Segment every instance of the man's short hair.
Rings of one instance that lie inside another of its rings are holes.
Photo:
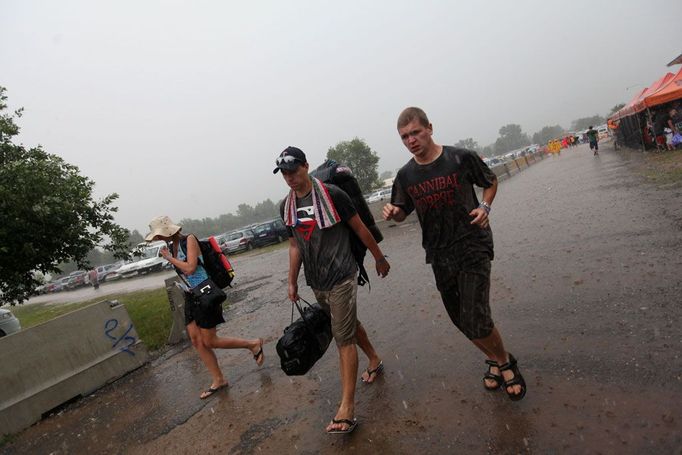
[[[409,107],[404,109],[399,116],[397,123],[397,127],[400,128],[404,127],[408,124],[414,120],[418,120],[421,125],[425,127],[428,127],[430,123],[426,114],[423,110],[417,107]]]

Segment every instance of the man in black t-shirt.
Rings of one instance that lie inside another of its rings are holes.
[[[357,344],[368,357],[369,365],[362,375],[363,383],[372,383],[383,370],[383,364],[370,342],[363,326],[357,318],[356,301],[357,294],[356,261],[351,249],[351,229],[365,245],[375,258],[377,274],[384,278],[391,268],[374,238],[360,218],[349,196],[336,186],[324,184],[308,175],[309,166],[304,153],[299,148],[287,147],[276,160],[277,166],[273,172],[281,171],[284,179],[291,191],[280,207],[280,212],[289,232],[289,253],[288,298],[293,301],[298,301],[298,276],[302,263],[307,284],[312,288],[318,302],[331,316],[332,332],[339,351],[342,392],[341,404],[335,416],[326,428],[327,433],[350,433],[357,425],[354,408],[355,383],[358,369]]]
[[[400,169],[394,180],[391,201],[383,209],[384,220],[402,221],[415,209],[422,229],[422,245],[426,252],[426,262],[431,264],[444,305],[452,321],[487,357],[488,370],[484,377],[484,386],[491,391],[504,386],[509,398],[515,401],[522,399],[526,392],[526,385],[513,356],[505,350],[501,337],[492,320],[489,303],[490,273],[490,262],[493,258],[493,240],[488,217],[497,189],[497,177],[473,151],[435,144],[432,136],[433,128],[423,110],[411,106],[402,112],[398,120],[398,131],[404,144],[413,155],[412,159]],[[473,185],[484,188],[481,203],[477,198]]]

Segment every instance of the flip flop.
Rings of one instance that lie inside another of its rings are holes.
[[[226,383],[217,387],[210,387],[206,390],[200,395],[200,399],[205,399],[211,396],[220,390],[227,387],[230,384]]]
[[[332,424],[346,424],[349,426],[344,430],[330,430],[326,432],[329,434],[347,434],[351,433],[355,429],[358,424],[357,418],[356,420],[355,418],[351,420],[349,419],[332,419]]]
[[[258,366],[262,366],[264,362],[263,343],[263,339],[260,339],[260,347],[259,351],[255,354],[253,356]],[[261,359],[259,363],[259,358]]]
[[[366,368],[366,372],[368,375],[367,381],[363,378],[361,378],[362,382],[366,384],[370,384],[374,382],[379,375],[383,372],[384,368],[383,361],[380,361],[379,365],[374,369]],[[375,375],[375,379],[371,382],[370,383],[369,378],[370,380],[373,374]]]

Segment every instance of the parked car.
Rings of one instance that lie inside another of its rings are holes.
[[[160,256],[160,252],[161,248],[166,247],[166,243],[161,240],[156,242],[152,242],[139,249],[140,257],[137,261],[131,262],[123,265],[117,269],[110,272],[107,276],[107,280],[111,280],[121,278],[128,278],[139,274],[143,274],[161,271],[166,266],[167,262],[164,258]]]
[[[85,271],[80,270],[69,273],[68,280],[65,285],[66,289],[71,290],[84,286],[89,284],[88,273]]]
[[[229,252],[228,249],[227,244],[228,240],[227,240],[230,233],[225,233],[223,234],[215,235],[214,237],[223,254],[227,254]]]
[[[234,231],[227,234],[226,244],[227,248],[227,252],[232,253],[253,249],[253,244],[254,234],[252,230],[248,229],[244,229],[242,230]]]
[[[123,262],[122,261],[116,263],[108,264],[96,267],[95,269],[97,272],[97,278],[100,283],[106,281],[108,275],[122,266]]]
[[[0,338],[10,334],[17,332],[22,329],[19,320],[12,314],[10,310],[0,308]]]
[[[253,230],[254,236],[253,242],[255,246],[259,247],[271,244],[279,243],[285,240],[288,236],[286,227],[281,219],[275,219],[256,225]]]
[[[383,189],[379,190],[374,193],[368,198],[368,202],[371,203],[387,200],[390,200],[392,191],[389,187],[388,189]]]
[[[49,293],[60,292],[64,290],[65,290],[66,283],[68,282],[70,276],[66,276],[52,281],[47,285],[47,292]]]
[[[36,287],[33,293],[35,295],[40,295],[45,294],[49,291],[48,290],[49,283],[45,283]]]

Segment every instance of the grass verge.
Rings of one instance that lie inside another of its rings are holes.
[[[641,173],[649,180],[654,183],[664,185],[682,185],[682,150],[673,150],[675,151],[655,152],[647,153],[644,161],[641,166]]]
[[[150,291],[140,291],[116,295],[110,295],[82,302],[55,305],[47,303],[24,305],[19,305],[12,307],[12,311],[20,321],[23,329],[31,327],[86,306],[104,300],[117,300],[125,305],[127,311],[139,336],[150,351],[158,350],[165,345],[172,323],[172,318],[169,308],[169,304],[165,288],[161,288]]]

